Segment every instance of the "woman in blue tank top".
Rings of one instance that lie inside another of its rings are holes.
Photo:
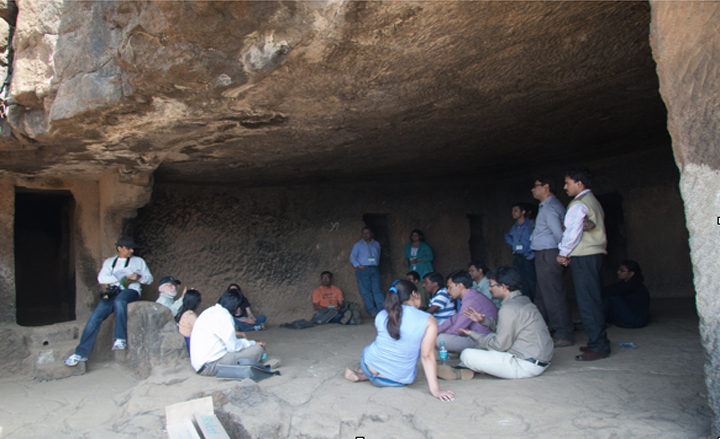
[[[418,358],[421,357],[431,394],[438,399],[445,401],[455,400],[453,391],[439,389],[436,370],[437,366],[434,351],[437,334],[437,326],[434,317],[418,309],[423,304],[415,284],[406,280],[399,280],[391,287],[385,298],[385,309],[376,315],[375,324],[378,334],[376,340],[364,349],[360,361],[360,369],[346,368],[345,378],[354,382],[369,380],[378,387],[399,387],[413,382],[416,376]]]

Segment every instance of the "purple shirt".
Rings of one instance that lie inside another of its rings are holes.
[[[498,314],[498,310],[491,300],[486,297],[481,293],[474,289],[467,289],[462,301],[461,309],[454,315],[438,327],[438,334],[445,333],[453,335],[459,335],[457,329],[469,329],[484,334],[489,334],[491,331],[481,324],[474,322],[464,315],[464,310],[471,307],[488,317],[497,318]]]

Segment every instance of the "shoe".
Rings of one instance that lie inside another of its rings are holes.
[[[280,359],[276,357],[272,357],[267,359],[262,362],[264,367],[265,366],[270,366],[271,369],[275,369],[279,367],[281,363]]]
[[[453,367],[448,365],[437,365],[437,376],[445,380],[468,380],[474,378],[474,372],[470,369],[457,367]]]
[[[341,324],[346,325],[351,320],[353,316],[353,312],[349,310],[348,309],[343,315],[340,321]]]
[[[253,326],[252,330],[253,329],[255,331],[261,331],[265,329],[264,323],[261,323],[261,324]]]
[[[116,339],[113,344],[112,349],[113,350],[125,350],[127,346],[126,340],[120,339]]]
[[[584,353],[575,357],[576,361],[593,361],[606,358],[609,356],[609,353],[600,353],[587,349]]]
[[[65,365],[70,367],[75,366],[80,362],[84,362],[87,361],[87,357],[82,357],[76,354],[72,354],[71,356],[67,358],[64,362]]]
[[[582,346],[578,349],[582,352],[585,352],[589,350],[589,347],[587,346]]]
[[[574,342],[573,341],[556,338],[553,337],[553,343],[555,348],[561,348],[565,347],[574,346]]]

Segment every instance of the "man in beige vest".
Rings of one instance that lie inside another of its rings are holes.
[[[610,343],[607,337],[601,294],[601,271],[607,243],[604,221],[604,211],[590,189],[592,182],[592,175],[587,168],[576,166],[566,172],[564,188],[569,196],[575,198],[569,203],[564,222],[565,231],[558,247],[559,251],[557,262],[565,266],[572,264],[572,272],[578,306],[585,331],[589,339],[587,345],[580,348],[581,354],[575,357],[577,361],[592,361],[608,357],[610,353]]]

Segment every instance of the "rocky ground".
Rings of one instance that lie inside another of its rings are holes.
[[[624,438],[628,437],[701,438],[709,433],[710,420],[703,374],[704,355],[699,340],[697,317],[691,307],[670,305],[655,313],[653,324],[641,330],[609,329],[614,351],[609,359],[587,363],[573,361],[577,348],[558,349],[548,372],[537,378],[509,382],[480,375],[469,381],[441,382],[441,387],[455,391],[457,400],[447,404],[431,398],[421,367],[415,384],[404,388],[377,388],[368,383],[352,383],[343,379],[344,366],[357,364],[362,347],[374,340],[375,330],[368,320],[359,327],[326,326],[297,331],[274,327],[251,336],[267,341],[270,354],[282,357],[282,376],[255,383],[248,381],[223,381],[195,376],[190,366],[156,371],[150,378],[136,382],[115,363],[90,363],[86,375],[48,382],[7,379],[0,380],[0,438],[165,438],[164,406],[201,396],[213,395],[217,413],[234,438],[365,438],[546,437]],[[620,342],[634,342],[638,349],[620,349]]]

